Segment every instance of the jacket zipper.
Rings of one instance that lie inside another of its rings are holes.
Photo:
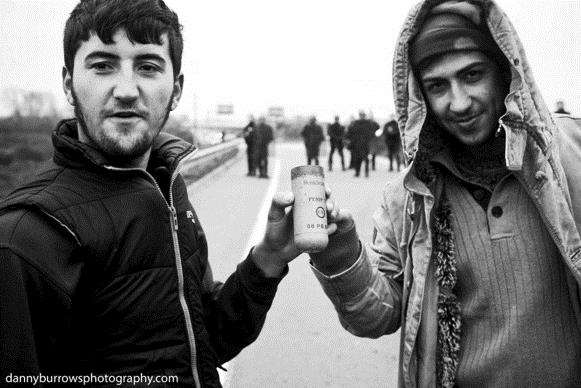
[[[195,339],[192,322],[188,306],[185,298],[184,285],[184,279],[183,270],[177,231],[179,230],[177,214],[173,202],[173,193],[172,188],[182,166],[184,161],[196,152],[193,152],[179,160],[178,164],[171,177],[169,187],[169,192],[170,200],[168,204],[158,184],[151,174],[144,169],[136,168],[120,168],[112,166],[105,166],[105,168],[114,171],[137,171],[145,174],[148,180],[152,182],[161,196],[164,202],[167,206],[170,213],[171,234],[173,243],[175,262],[178,278],[178,295],[183,314],[185,319],[187,335],[190,349],[191,369],[195,387],[201,388],[197,366],[197,355]]]
[[[172,235],[174,250],[176,265],[178,276],[178,282],[179,298],[185,318],[188,337],[190,343],[191,357],[191,367],[194,380],[196,387],[201,387],[197,366],[197,351],[191,318],[188,305],[185,298],[184,287],[184,279],[181,255],[179,246],[178,231],[179,228],[177,214],[173,201],[173,185],[181,169],[184,160],[193,155],[192,153],[180,160],[170,179],[169,192],[170,201],[169,206],[172,217]]]

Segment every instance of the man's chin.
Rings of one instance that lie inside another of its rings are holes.
[[[456,137],[457,140],[465,146],[474,147],[483,145],[487,143],[487,142],[493,137],[487,134],[485,135],[481,133],[475,133],[473,134],[464,134],[466,135]]]
[[[117,137],[115,138],[104,139],[98,143],[100,143],[100,147],[107,157],[109,159],[119,162],[124,160],[128,162],[141,157],[150,149],[153,143],[153,138],[149,138],[143,137],[139,139],[124,139]]]

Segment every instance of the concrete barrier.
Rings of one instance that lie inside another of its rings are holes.
[[[230,141],[196,151],[195,155],[183,166],[181,174],[187,181],[195,181],[199,179],[221,165],[228,160],[236,156],[243,146],[244,142],[241,138],[237,138]]]

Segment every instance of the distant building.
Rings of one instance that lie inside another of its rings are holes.
[[[276,122],[284,120],[285,116],[284,108],[280,106],[272,106],[268,108],[268,112],[267,113],[268,119]]]
[[[233,115],[234,113],[234,105],[232,104],[218,104],[217,107],[217,114],[220,115]]]

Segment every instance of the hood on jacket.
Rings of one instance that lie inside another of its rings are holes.
[[[76,119],[67,119],[58,123],[52,135],[52,140],[54,148],[54,158],[55,163],[75,168],[102,168],[110,164],[106,157],[93,147],[78,140]],[[189,143],[179,138],[164,132],[160,132],[155,138],[153,142],[150,158],[150,165],[166,167],[170,172],[176,168],[179,161],[188,154],[194,151],[195,147]]]
[[[547,155],[550,150],[556,126],[550,113],[537,88],[522,45],[514,28],[504,12],[491,0],[450,1],[442,0],[423,0],[411,10],[402,27],[396,46],[393,62],[393,90],[397,120],[401,131],[403,149],[408,163],[413,163],[420,146],[420,134],[427,125],[428,109],[418,82],[413,73],[409,55],[410,44],[419,31],[427,16],[434,7],[477,7],[480,11],[479,16],[488,28],[492,37],[507,60],[510,68],[510,84],[509,91],[505,99],[506,113],[499,119],[499,127],[504,129],[506,136],[506,150],[505,155],[507,168],[511,170],[521,170],[525,151],[535,153],[533,160]]]

